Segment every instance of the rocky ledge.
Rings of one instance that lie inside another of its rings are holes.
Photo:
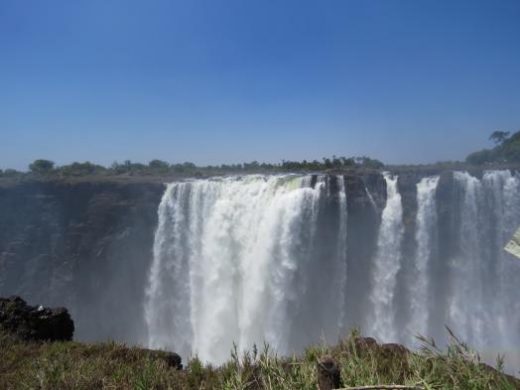
[[[74,329],[74,324],[66,308],[48,308],[41,306],[30,306],[21,298],[17,296],[7,298],[0,298],[0,327],[6,331],[13,334],[22,340],[31,341],[67,341],[72,340]]]

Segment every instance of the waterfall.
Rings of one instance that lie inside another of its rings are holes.
[[[366,186],[365,184],[364,190],[365,188],[365,192],[369,200],[371,205],[374,210],[377,210],[377,206],[372,194],[370,192]]]
[[[386,203],[381,216],[362,180],[346,189],[344,176],[322,175],[253,175],[195,180],[172,183],[167,186],[158,209],[158,221],[144,305],[149,347],[175,350],[185,358],[197,355],[204,361],[219,364],[227,359],[234,343],[240,352],[265,342],[282,355],[300,352],[306,345],[323,340],[333,343],[353,326],[363,325],[365,333],[384,342],[403,341],[412,348],[416,334],[437,337],[442,344],[445,323],[464,341],[482,350],[503,351],[520,344],[520,306],[517,289],[520,278],[520,263],[503,251],[503,247],[520,223],[520,176],[509,171],[485,171],[480,178],[465,172],[455,172],[444,180],[437,176],[410,180],[385,173]]]
[[[343,178],[339,178],[339,200],[338,198],[339,205],[339,222],[338,235],[337,256],[336,254],[337,264],[336,268],[339,270],[340,279],[338,287],[338,293],[339,297],[338,301],[339,305],[339,314],[337,325],[338,329],[343,330],[346,318],[345,306],[346,302],[345,292],[347,281],[347,200],[345,182]]]
[[[396,277],[400,268],[401,256],[401,244],[404,231],[403,220],[403,213],[401,196],[398,190],[397,176],[392,176],[388,173],[384,173],[387,189],[387,202],[382,214],[382,219],[377,242],[377,252],[375,260],[372,280],[373,288],[370,299],[373,305],[373,313],[369,326],[371,334],[384,340],[395,340],[397,336],[396,328],[394,324],[395,311],[394,302],[394,295],[396,284]]]
[[[415,262],[414,279],[410,286],[410,323],[408,327],[408,332],[412,337],[418,335],[427,336],[429,315],[429,307],[430,303],[428,294],[429,292],[429,264],[437,226],[436,201],[436,191],[439,180],[439,176],[422,178],[416,186],[417,190],[417,208],[415,239],[417,247],[416,251]]]
[[[343,177],[329,174],[299,175],[251,175],[179,181],[165,185],[157,210],[157,223],[153,217],[158,187],[144,183],[122,188],[113,185],[89,186],[84,197],[85,186],[50,187],[41,193],[32,186],[5,188],[0,202],[10,229],[4,229],[0,238],[0,296],[20,295],[36,302],[51,306],[67,304],[77,324],[77,339],[83,341],[110,339],[175,351],[185,359],[197,355],[204,361],[219,364],[228,358],[234,342],[240,352],[266,342],[281,355],[300,353],[306,346],[322,341],[333,344],[355,327],[383,342],[403,342],[413,349],[416,333],[435,338],[438,346],[447,342],[446,324],[465,342],[488,356],[506,354],[520,350],[520,261],[504,251],[504,247],[520,224],[520,175],[518,171],[494,170],[467,172],[440,171],[438,176],[425,176],[421,170],[403,169],[398,177],[388,174],[348,171]]]
[[[478,206],[482,203],[483,191],[481,181],[466,172],[455,172],[454,177],[462,189],[462,203],[460,209],[460,228],[458,233],[459,241],[459,253],[451,260],[451,295],[449,311],[449,326],[465,340],[475,345],[482,345],[484,341],[485,325],[489,323],[488,313],[483,306],[483,301],[485,297],[483,293],[483,282],[485,281],[484,264],[481,257],[482,251],[480,246],[479,221],[481,210]]]
[[[490,215],[487,219],[493,221],[494,228],[486,233],[490,236],[490,241],[485,241],[490,248],[490,261],[496,261],[495,281],[493,290],[487,292],[488,299],[494,320],[494,328],[500,336],[499,347],[504,348],[509,347],[512,341],[520,339],[518,332],[520,328],[520,305],[518,301],[518,276],[519,272],[518,261],[504,251],[503,248],[520,223],[520,178],[509,171],[488,171],[484,173],[482,181],[484,188],[489,195],[487,204]]]
[[[464,172],[455,172],[454,178],[462,190],[462,202],[460,210],[459,254],[451,260],[451,301],[449,311],[450,326],[458,332],[464,340],[477,347],[508,348],[514,340],[519,341],[518,330],[520,324],[519,305],[516,292],[519,278],[518,262],[514,260],[502,249],[520,222],[520,179],[509,171],[486,171],[481,180]]]
[[[148,328],[149,347],[173,349],[185,356],[198,355],[202,360],[216,363],[225,362],[234,342],[241,351],[266,341],[280,353],[289,353],[293,350],[290,340],[295,339],[294,322],[299,317],[319,335],[325,326],[312,316],[325,302],[307,302],[310,288],[320,275],[312,271],[318,263],[315,256],[329,249],[317,237],[331,225],[320,226],[321,215],[328,212],[339,217],[331,239],[335,246],[331,261],[321,265],[328,268],[326,282],[316,287],[331,295],[334,288],[336,295],[327,305],[326,320],[333,323],[337,333],[326,335],[337,338],[344,314],[344,294],[346,278],[346,196],[343,177],[334,178],[337,188],[336,194],[331,192],[331,178],[319,177],[314,184],[311,178],[291,175],[266,177],[253,175],[239,178],[199,180],[168,185],[158,210],[159,222],[155,237],[153,262],[151,267],[145,305],[145,317]],[[327,203],[331,198],[336,198],[332,205]]]

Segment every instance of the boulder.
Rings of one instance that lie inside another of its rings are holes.
[[[23,340],[40,341],[65,341],[72,340],[74,329],[74,324],[66,308],[48,308],[41,306],[30,306],[21,298],[17,296],[8,298],[0,298],[0,328],[10,333]]]
[[[150,358],[159,360],[163,360],[169,368],[172,368],[178,370],[182,370],[183,368],[181,356],[176,353],[168,351],[156,350],[147,349],[146,352]]]
[[[340,388],[342,385],[339,366],[336,360],[330,356],[323,356],[317,363],[318,390],[331,390]]]

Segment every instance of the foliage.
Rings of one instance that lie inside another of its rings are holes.
[[[52,161],[43,159],[38,159],[29,165],[29,168],[32,173],[40,175],[43,175],[51,173],[53,169],[55,164]]]
[[[2,355],[0,362],[0,388],[119,389],[284,389],[316,389],[316,362],[324,356],[331,356],[338,362],[345,386],[388,384],[420,385],[427,389],[514,389],[518,382],[494,369],[481,363],[477,355],[455,338],[448,351],[442,351],[432,342],[422,337],[425,347],[416,353],[407,354],[398,358],[388,355],[383,348],[360,347],[358,334],[354,333],[335,346],[318,345],[308,348],[303,355],[284,358],[279,357],[265,344],[260,352],[255,346],[251,351],[240,354],[235,347],[228,362],[217,368],[204,364],[197,358],[190,359],[185,370],[179,371],[169,368],[163,360],[143,349],[113,343],[85,344],[73,342],[39,343],[26,343],[0,332],[0,348]]]
[[[511,132],[499,131],[495,131],[490,135],[489,139],[493,141],[496,144],[501,144],[509,137],[510,133]]]
[[[495,160],[495,153],[491,150],[487,149],[483,149],[483,150],[471,153],[471,154],[467,156],[466,160],[469,164],[480,165],[491,163]]]
[[[84,176],[100,174],[106,171],[106,168],[100,165],[93,164],[87,161],[83,163],[75,162],[71,164],[62,166],[57,169],[58,173],[64,176]]]
[[[166,172],[170,169],[170,165],[166,162],[161,160],[156,159],[149,162],[148,167],[153,171],[160,173]]]
[[[24,175],[23,173],[13,169],[5,169],[4,171],[0,170],[0,177],[8,178],[12,179],[13,178],[19,178],[23,176]]]
[[[301,162],[293,161],[282,161],[281,168],[288,171],[297,171],[301,170],[308,171],[318,171],[332,169],[350,169],[355,168],[376,169],[380,169],[384,167],[384,164],[378,160],[372,159],[366,156],[358,157],[353,157],[347,158],[343,156],[342,157],[332,156],[332,158],[323,158],[321,162],[314,160],[309,162],[305,160]]]
[[[3,173],[0,169],[0,177],[37,177],[41,178],[78,177],[141,176],[192,176],[196,177],[229,174],[270,173],[293,172],[315,172],[331,170],[341,170],[358,169],[379,170],[385,166],[382,162],[365,156],[348,158],[332,156],[332,158],[324,158],[320,161],[316,160],[290,161],[282,160],[280,164],[264,163],[254,161],[237,164],[226,164],[211,166],[198,166],[191,162],[187,162],[172,164],[162,160],[155,159],[146,164],[138,163],[127,160],[122,163],[116,161],[109,168],[89,162],[74,162],[70,164],[56,167],[52,161],[40,159],[30,164],[30,173],[25,173],[7,169]]]
[[[491,149],[486,149],[472,153],[466,157],[466,163],[477,165],[482,165],[496,163],[501,164],[516,163],[520,163],[520,131],[510,135],[510,132],[496,131],[490,135],[490,139],[497,145]]]

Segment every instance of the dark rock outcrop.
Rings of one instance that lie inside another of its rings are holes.
[[[74,324],[66,308],[46,308],[42,306],[30,306],[20,297],[14,296],[9,298],[0,298],[0,328],[10,333],[23,340],[30,341],[67,341],[72,340],[74,329]]]
[[[329,356],[325,356],[320,359],[317,363],[317,367],[318,387],[319,390],[331,390],[340,388],[342,386],[339,366],[336,360]]]
[[[178,370],[182,370],[183,368],[181,356],[176,353],[167,351],[157,350],[146,350],[150,358],[158,360],[163,360],[168,367]]]

